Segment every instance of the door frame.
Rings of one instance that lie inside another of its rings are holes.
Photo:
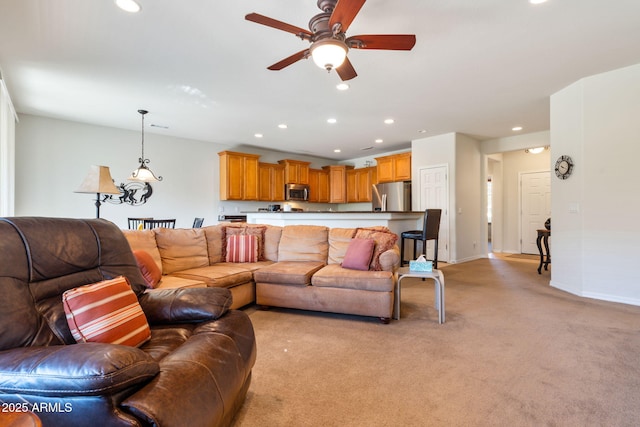
[[[523,200],[524,193],[523,188],[523,176],[526,175],[538,174],[545,173],[549,174],[549,181],[551,181],[551,170],[534,170],[532,171],[522,171],[518,173],[519,184],[518,189],[519,194],[518,203],[519,203],[518,208],[520,214],[518,218],[519,249],[521,254],[524,253],[523,250],[524,243],[523,238],[523,231],[522,229],[524,221]],[[549,182],[549,193],[551,189],[551,182]],[[544,223],[540,225],[543,227]],[[550,217],[550,211],[549,214]]]
[[[418,182],[419,186],[418,191],[418,202],[419,210],[423,211],[427,208],[423,206],[422,193],[422,183],[421,178],[423,171],[430,169],[444,169],[446,183],[445,187],[446,195],[446,206],[442,208],[445,214],[441,217],[440,230],[444,228],[446,229],[446,239],[441,239],[442,233],[440,233],[438,241],[438,261],[446,262],[450,262],[451,255],[450,240],[451,231],[450,226],[450,207],[451,203],[450,196],[450,178],[449,165],[445,163],[446,164],[437,164],[420,167],[418,169]]]

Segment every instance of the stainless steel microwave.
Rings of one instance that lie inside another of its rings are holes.
[[[309,186],[302,184],[285,184],[285,200],[290,201],[307,201],[309,197]]]

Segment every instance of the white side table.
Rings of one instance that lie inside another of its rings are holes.
[[[445,283],[442,271],[435,269],[431,272],[411,271],[409,267],[400,267],[395,271],[397,282],[395,300],[395,308],[394,312],[396,321],[400,318],[401,288],[401,283],[403,279],[411,277],[434,280],[435,290],[435,307],[438,311],[438,320],[439,324],[445,323]]]

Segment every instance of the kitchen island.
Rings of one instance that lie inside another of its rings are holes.
[[[403,231],[421,229],[424,212],[409,212],[387,211],[382,212],[362,211],[293,211],[289,212],[243,212],[247,217],[247,223],[266,224],[279,226],[292,225],[320,225],[332,228],[350,228],[380,226],[385,226],[398,235]]]

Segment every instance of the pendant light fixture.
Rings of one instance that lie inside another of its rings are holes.
[[[144,182],[160,181],[163,179],[162,176],[156,177],[154,173],[146,166],[151,161],[149,159],[145,159],[144,154],[144,116],[149,112],[145,110],[138,110],[138,113],[140,113],[142,118],[142,149],[141,156],[139,159],[140,164],[138,168],[134,170],[128,180]]]

